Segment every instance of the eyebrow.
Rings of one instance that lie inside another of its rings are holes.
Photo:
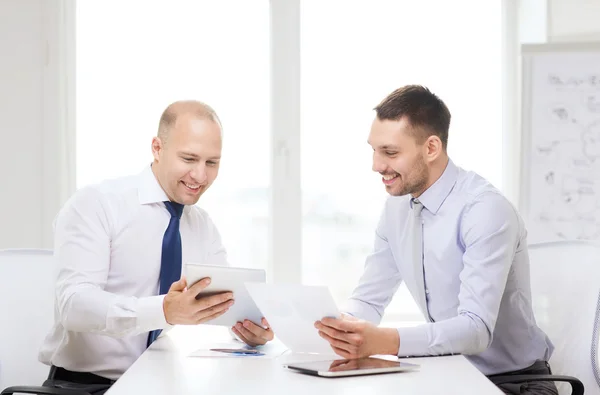
[[[193,153],[185,152],[180,152],[179,154],[182,156],[186,156],[191,157],[195,159],[199,159],[200,157],[197,155]],[[222,158],[219,156],[216,156],[209,158],[209,160],[219,160]]]
[[[394,145],[381,145],[383,146],[379,146],[378,149],[386,150],[389,149],[397,150],[400,148]],[[372,144],[368,141],[366,142],[370,145]]]

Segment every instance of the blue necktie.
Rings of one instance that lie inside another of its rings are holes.
[[[160,273],[159,282],[159,295],[166,294],[173,283],[179,280],[181,276],[182,260],[182,249],[181,238],[179,229],[180,225],[180,219],[183,212],[184,205],[177,203],[167,201],[163,203],[171,215],[169,224],[164,234],[162,248]],[[158,329],[150,332],[148,336],[147,347],[158,337],[162,330]]]

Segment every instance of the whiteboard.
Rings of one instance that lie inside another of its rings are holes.
[[[527,225],[529,243],[563,240],[600,240],[600,43],[560,44],[528,45],[522,47],[523,72],[522,107],[522,142],[520,208]]]

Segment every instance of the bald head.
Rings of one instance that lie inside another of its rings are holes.
[[[213,108],[203,102],[191,100],[184,101],[178,101],[171,104],[166,108],[161,116],[157,136],[165,145],[168,139],[170,130],[176,125],[179,120],[200,119],[207,119],[217,124],[221,129],[221,123],[219,118]]]
[[[152,138],[151,148],[154,159],[152,166],[152,170],[160,185],[170,200],[185,205],[195,204],[203,193],[211,186],[218,174],[222,149],[222,133],[220,121],[214,110],[209,106],[199,101],[178,101],[167,107],[161,117],[157,136]]]

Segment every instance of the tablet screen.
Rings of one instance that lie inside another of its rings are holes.
[[[387,360],[376,358],[362,358],[358,359],[347,359],[331,360],[310,362],[294,363],[287,365],[288,368],[310,373],[317,374],[326,372],[331,373],[354,373],[359,374],[368,372],[373,373],[381,372],[382,373],[388,372],[410,370],[418,368],[418,365],[404,362]]]

